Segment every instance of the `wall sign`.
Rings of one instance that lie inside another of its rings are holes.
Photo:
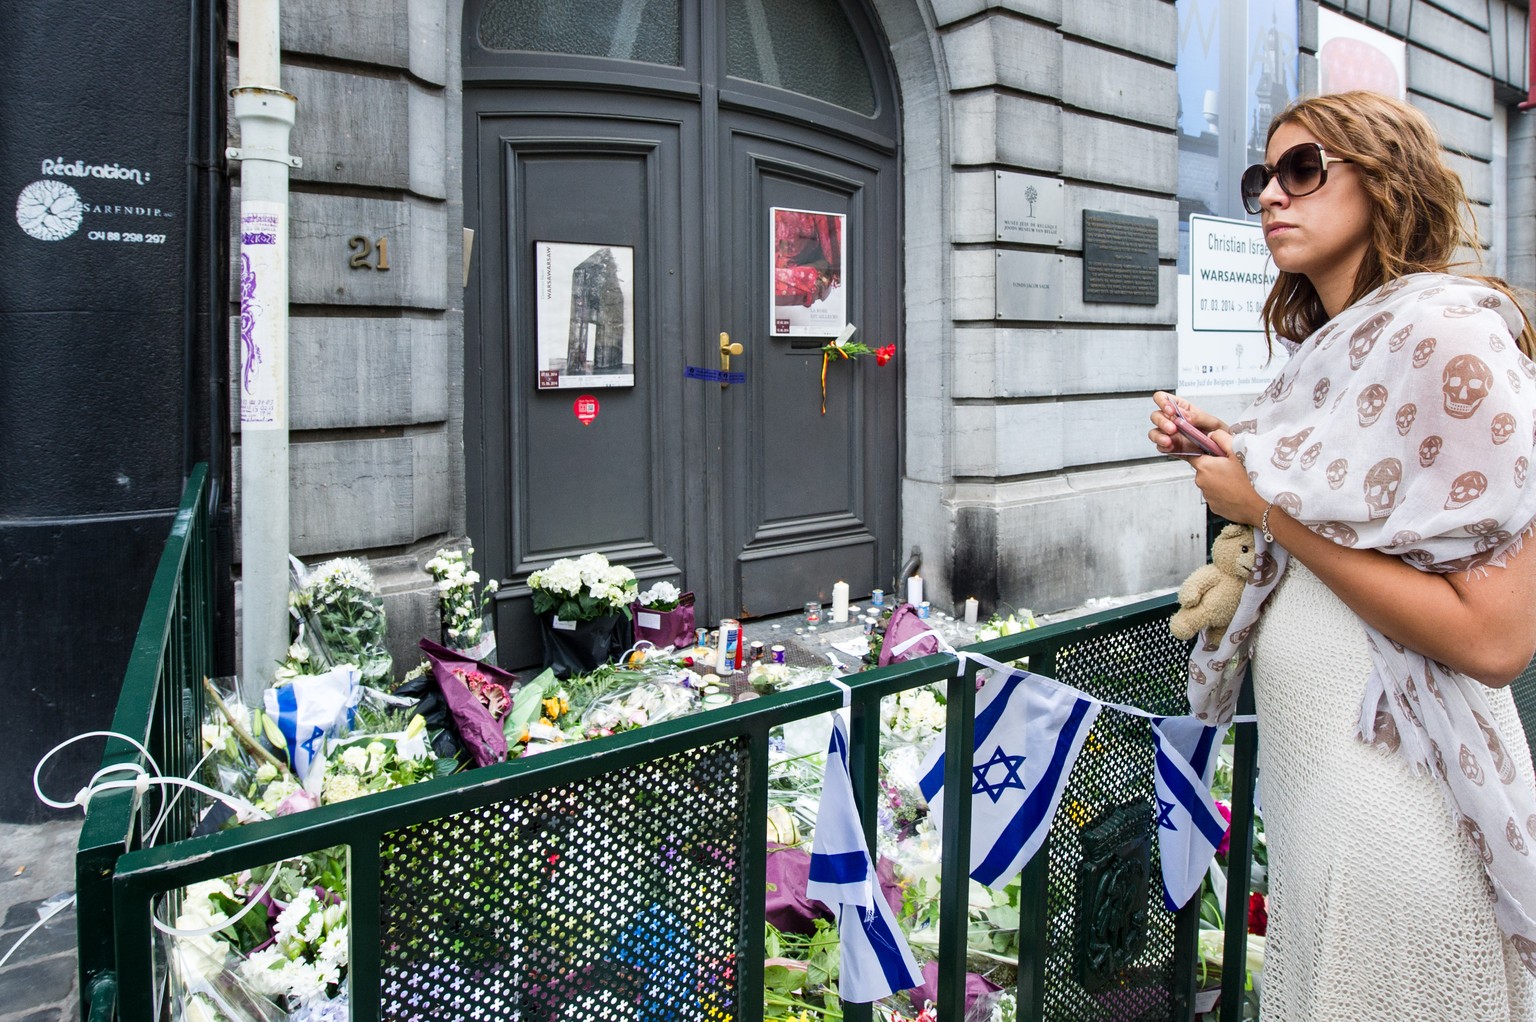
[[[538,389],[549,389],[633,386],[635,381],[634,250],[629,246],[535,242],[535,295]]]
[[[584,394],[576,398],[573,406],[573,410],[576,417],[583,426],[589,426],[598,416],[600,409],[600,403],[594,395]]]
[[[996,318],[1010,320],[1059,320],[1063,318],[1061,298],[1063,258],[1053,252],[1011,251],[998,251],[995,287]]]
[[[1191,296],[1190,322],[1194,331],[1262,332],[1261,312],[1268,293],[1277,276],[1258,222],[1192,215],[1189,220]]]
[[[1064,201],[1064,183],[1059,179],[999,170],[996,174],[995,196],[996,239],[1000,241],[1058,246],[1063,243]]]
[[[1083,214],[1083,302],[1088,303],[1108,303],[1154,305],[1159,301],[1158,265],[1158,226],[1157,219],[1084,209]]]

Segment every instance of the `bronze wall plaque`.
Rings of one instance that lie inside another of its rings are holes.
[[[1158,228],[1157,219],[1084,209],[1082,214],[1083,240],[1083,302],[1088,303],[1109,303],[1155,305],[1159,300]]]

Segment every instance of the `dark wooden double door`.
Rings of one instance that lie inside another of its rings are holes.
[[[846,580],[856,596],[888,583],[895,572],[899,523],[901,359],[880,367],[871,357],[829,366],[822,410],[822,337],[774,337],[773,208],[835,213],[847,233],[839,283],[855,336],[872,347],[897,342],[900,325],[898,182],[894,147],[720,102],[712,89],[685,96],[507,84],[466,88],[466,224],[477,232],[466,309],[465,435],[470,527],[481,570],[507,580],[496,606],[503,664],[524,665],[540,659],[525,577],[554,558],[597,550],[637,571],[643,586],[666,577],[697,593],[699,623],[780,613],[829,596],[835,581]],[[548,282],[536,262],[549,245],[602,246],[631,268],[632,386],[540,389],[539,318],[551,309]],[[722,339],[741,348],[728,365],[745,379],[728,385],[701,377],[722,367]]]

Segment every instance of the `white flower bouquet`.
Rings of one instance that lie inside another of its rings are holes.
[[[694,592],[683,592],[673,583],[663,580],[655,583],[637,597],[633,606],[635,639],[647,641],[658,647],[670,647],[679,649],[691,646],[695,640]]]
[[[476,660],[484,660],[494,648],[494,637],[486,626],[489,601],[498,588],[496,580],[487,580],[477,593],[476,588],[482,577],[470,567],[473,547],[467,550],[439,549],[425,565],[425,570],[434,579],[442,628],[443,644],[452,649],[466,651]]]
[[[576,558],[561,558],[546,568],[532,573],[527,579],[532,592],[534,611],[539,614],[553,613],[564,622],[589,621],[619,613],[629,616],[631,602],[637,588],[636,576],[627,566],[611,564],[603,554],[595,552]]]
[[[357,558],[336,558],[321,564],[300,578],[298,587],[290,593],[290,610],[301,626],[299,631],[315,648],[321,662],[309,667],[309,673],[319,673],[329,667],[349,663],[357,666],[364,684],[385,688],[392,687],[392,658],[385,647],[386,625],[382,596],[368,566]]]
[[[346,1017],[346,984],[349,961],[345,850],[337,848],[308,854],[298,859],[194,884],[184,890],[175,922],[177,930],[201,930],[230,924],[204,936],[178,935],[172,938],[168,956],[184,1019]],[[212,1001],[208,995],[216,988],[226,994]],[[232,999],[242,1006],[231,1011]]]

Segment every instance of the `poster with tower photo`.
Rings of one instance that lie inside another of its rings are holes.
[[[846,242],[846,216],[842,214],[775,207],[770,208],[770,264],[772,268],[770,324],[772,337],[836,337],[847,324],[845,276]]]
[[[535,241],[537,364],[537,389],[634,387],[634,249],[628,246]]]

